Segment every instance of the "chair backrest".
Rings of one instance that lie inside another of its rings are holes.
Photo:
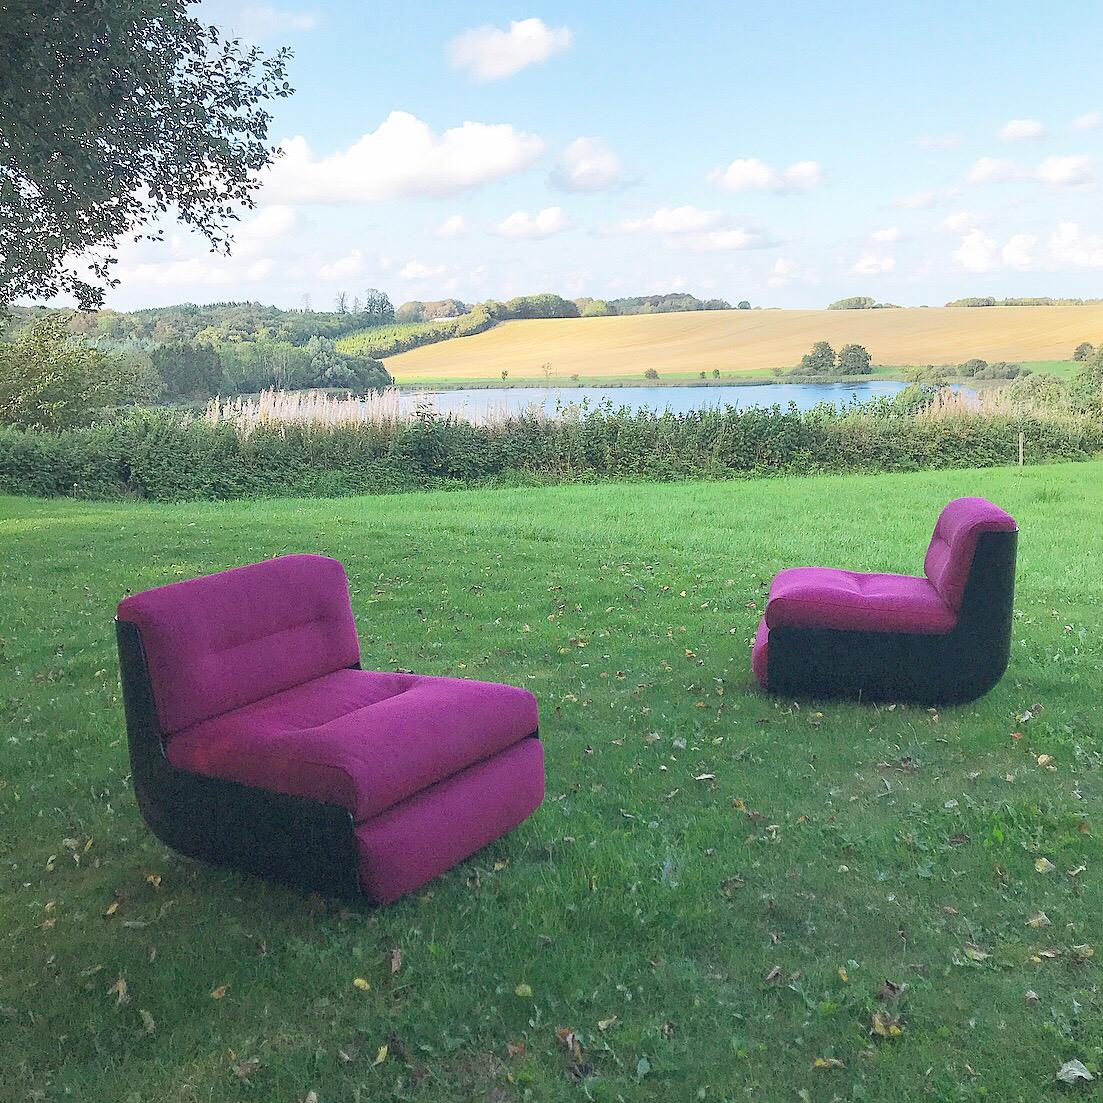
[[[1017,532],[1015,519],[993,503],[981,498],[966,497],[953,500],[940,513],[924,561],[925,574],[947,604],[956,611],[960,610],[979,538],[982,533],[997,532]]]
[[[359,662],[359,649],[344,567],[337,560],[315,555],[290,555],[144,591],[126,598],[118,605],[117,618],[134,623],[141,634],[158,720],[167,735],[199,722]]]

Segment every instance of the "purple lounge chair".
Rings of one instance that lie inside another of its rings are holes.
[[[931,705],[970,701],[991,690],[1005,673],[1009,658],[1017,537],[1017,525],[1011,516],[983,498],[960,498],[949,503],[940,514],[924,562],[925,577],[861,573],[817,567],[790,568],[775,575],[753,647],[751,666],[761,687],[778,694],[899,700]]]
[[[127,596],[118,606],[117,631],[133,780],[141,813],[160,840],[187,855],[278,879],[312,890],[389,902],[425,883],[522,822],[543,801],[544,773],[535,697],[524,689],[472,680],[362,671],[346,576],[340,562],[315,555],[291,555]]]

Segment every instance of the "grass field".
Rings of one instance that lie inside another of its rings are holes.
[[[224,1101],[604,1101],[1057,1100],[1071,1096],[1053,1075],[1070,1058],[1103,1073],[1103,994],[1100,990],[1103,762],[1103,464],[1006,470],[700,484],[580,486],[331,500],[167,506],[0,499],[0,824],[0,1099],[91,1103],[212,1103]],[[519,682],[538,695],[548,759],[548,801],[529,823],[412,898],[381,911],[349,908],[173,857],[141,825],[130,789],[110,616],[123,592],[300,549],[335,554],[348,565],[366,665]],[[918,571],[934,514],[950,496],[986,494],[1014,512],[1022,527],[1013,659],[1004,683],[977,704],[942,711],[771,700],[752,688],[748,648],[770,575],[784,565],[821,561],[864,569]],[[579,1064],[556,1037],[570,1028],[584,1047]]]
[[[827,340],[837,349],[849,341],[863,344],[879,364],[959,363],[976,356],[991,361],[1057,360],[1069,356],[1078,343],[1103,337],[1103,306],[966,309],[948,308],[849,311],[737,310],[576,319],[510,321],[477,335],[425,346],[384,361],[399,383],[501,380],[503,370],[509,380],[566,383],[576,374],[585,382],[628,377],[638,380],[652,367],[664,378],[690,379],[717,369],[725,376],[747,372],[767,375],[773,368],[794,366],[816,340]]]

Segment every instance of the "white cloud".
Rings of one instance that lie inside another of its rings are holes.
[[[1094,182],[1093,168],[1094,158],[1083,155],[1050,156],[1040,162],[1035,171],[1035,177],[1042,183],[1057,187],[1083,187]]]
[[[317,24],[317,18],[310,12],[283,10],[267,6],[260,5],[244,8],[238,16],[230,21],[239,34],[251,40],[262,40],[289,33],[313,30]]]
[[[261,281],[271,274],[274,266],[270,258],[262,258],[254,261],[244,268],[228,259],[224,260],[194,257],[166,262],[148,262],[129,265],[120,264],[114,274],[124,283],[134,283],[146,286],[176,287],[187,286],[220,286]]]
[[[515,212],[498,224],[496,232],[508,237],[536,239],[549,237],[568,228],[569,223],[562,209],[557,206],[542,209],[535,216],[523,210]]]
[[[780,171],[756,158],[733,160],[726,168],[713,170],[708,177],[710,182],[726,191],[735,192],[750,190],[769,190],[777,192],[805,191],[822,184],[823,172],[819,163],[811,160],[799,161]]]
[[[591,192],[604,190],[614,186],[622,181],[624,173],[622,162],[601,138],[579,137],[567,146],[561,159],[552,172],[550,178],[551,183],[562,190],[574,192]]]
[[[511,21],[508,31],[487,25],[468,30],[451,41],[448,50],[453,67],[467,69],[475,80],[482,82],[498,80],[511,76],[527,66],[544,61],[556,54],[567,50],[573,41],[571,32],[568,27],[549,28],[540,18],[531,18],[519,21]]]
[[[987,157],[983,157],[974,162],[969,171],[966,178],[968,183],[1004,182],[1017,178],[1020,174],[1019,170],[1015,164],[1008,160]]]
[[[429,266],[418,260],[409,260],[399,272],[399,277],[404,280],[422,280],[443,275],[446,270],[445,265]]]
[[[902,235],[899,227],[887,227],[874,230],[870,235],[870,239],[875,242],[880,243],[891,243],[899,241]]]
[[[1059,264],[1075,267],[1103,268],[1103,234],[1083,234],[1078,223],[1064,222],[1059,224],[1049,241],[1050,252],[1053,260]]]
[[[1004,264],[1012,269],[1025,270],[1031,268],[1034,263],[1034,257],[1033,250],[1038,241],[1034,236],[1027,234],[1017,234],[1010,237],[1001,250],[1001,257]]]
[[[301,135],[281,143],[284,153],[272,170],[264,194],[283,201],[328,203],[385,201],[398,198],[451,195],[528,167],[543,153],[544,145],[540,137],[518,131],[510,124],[485,124],[469,121],[436,135],[427,124],[408,112],[394,111],[372,132],[365,134],[345,150],[317,159]]]
[[[450,216],[437,226],[433,232],[436,236],[446,238],[464,235],[470,230],[464,215],[456,213]]]
[[[682,235],[664,242],[670,248],[687,249],[694,252],[709,252],[736,251],[769,247],[775,243],[770,237],[760,231],[743,227],[734,228]]]
[[[982,220],[981,216],[969,210],[962,210],[949,215],[939,224],[938,229],[952,233],[963,233],[975,228]]]
[[[1098,129],[1103,122],[1103,114],[1099,111],[1090,111],[1073,119],[1069,125],[1072,129],[1080,131],[1089,131]]]
[[[1038,119],[1011,119],[998,132],[998,137],[1004,141],[1020,141],[1037,139],[1045,135],[1045,127]]]
[[[810,284],[818,284],[818,278],[814,272],[803,267],[791,258],[780,257],[774,262],[767,280],[767,285],[772,288],[780,288],[794,282],[802,282]]]
[[[975,272],[989,272],[997,267],[998,247],[996,241],[985,235],[980,229],[974,229],[962,238],[959,248],[952,255],[964,269]]]
[[[255,215],[239,224],[234,231],[235,242],[242,245],[282,237],[290,233],[297,223],[297,213],[294,208],[286,205],[275,204],[260,207]]]
[[[916,144],[921,148],[931,150],[948,150],[958,148],[962,141],[960,134],[951,133],[939,135],[924,135],[917,139]]]
[[[717,226],[723,219],[721,212],[716,210],[703,210],[691,205],[684,205],[679,207],[658,209],[648,216],[623,221],[614,228],[619,232],[633,234],[679,234],[705,230]]]
[[[345,255],[319,267],[318,276],[324,280],[349,279],[359,275],[364,271],[364,258],[362,252],[356,248]]]
[[[926,190],[917,192],[898,198],[895,202],[895,206],[907,209],[924,209],[936,206],[941,200],[935,191]]]
[[[870,252],[865,252],[852,266],[851,271],[856,274],[871,275],[886,273],[893,271],[896,263],[894,258],[883,256]]]

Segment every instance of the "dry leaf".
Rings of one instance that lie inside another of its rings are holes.
[[[974,961],[981,962],[986,960],[990,957],[989,953],[980,947],[973,943],[965,943],[965,952],[967,957]]]
[[[774,965],[763,978],[765,983],[770,984],[778,983],[780,981],[782,974],[782,970],[780,966]]]
[[[139,1014],[145,1030],[149,1034],[155,1033],[156,1025],[153,1016],[145,1009],[140,1009]]]
[[[903,1033],[903,1028],[900,1024],[898,1019],[893,1017],[882,1011],[873,1012],[871,1019],[870,1033],[876,1037],[887,1038],[893,1038],[900,1037]]]
[[[1036,929],[1050,926],[1051,922],[1045,912],[1040,911],[1029,917],[1025,924]]]
[[[162,881],[161,875],[154,873],[146,874],[146,881],[155,889],[160,889]]]
[[[533,990],[529,984],[522,982],[515,987],[515,995],[521,998],[531,998],[533,994]]]
[[[1040,873],[1048,873],[1054,870],[1055,868],[1054,864],[1047,858],[1042,857],[1035,860],[1034,865],[1035,870]]]
[[[840,1069],[845,1067],[841,1059],[818,1057],[814,1059],[812,1067],[815,1069]]]
[[[1024,994],[1024,999],[1027,1003],[1032,1005],[1038,1003],[1040,998],[1037,992],[1028,989]]]
[[[105,917],[109,917],[115,914],[118,909],[119,905],[118,901],[116,901],[111,903],[103,913]]]
[[[845,967],[839,966],[837,969],[837,973],[841,981],[845,983],[849,983],[849,977]]]
[[[598,1025],[599,1031],[604,1032],[611,1028],[619,1022],[619,1016],[613,1014],[611,1017],[604,1019],[598,1021]]]
[[[219,1000],[224,997],[228,989],[228,985],[222,985],[211,990],[210,995],[211,999]]]
[[[372,1063],[372,1068],[378,1067],[380,1065],[386,1060],[388,1053],[388,1046],[385,1044],[379,1047],[376,1057]]]
[[[400,948],[396,947],[390,951],[390,970],[392,974],[398,973],[402,966],[402,952]]]
[[[352,982],[354,987],[365,992],[370,991],[371,987],[370,982],[362,977],[356,977]]]
[[[128,1001],[128,990],[127,983],[124,978],[120,976],[112,986],[108,990],[107,995],[116,995],[116,1006],[121,1006]]]
[[[901,985],[887,979],[882,987],[876,994],[877,998],[885,1002],[890,1002],[896,1000],[902,993],[906,985]]]
[[[233,1066],[233,1071],[236,1077],[241,1080],[247,1080],[249,1076],[259,1068],[261,1062],[257,1059],[248,1059],[239,1062]]]

